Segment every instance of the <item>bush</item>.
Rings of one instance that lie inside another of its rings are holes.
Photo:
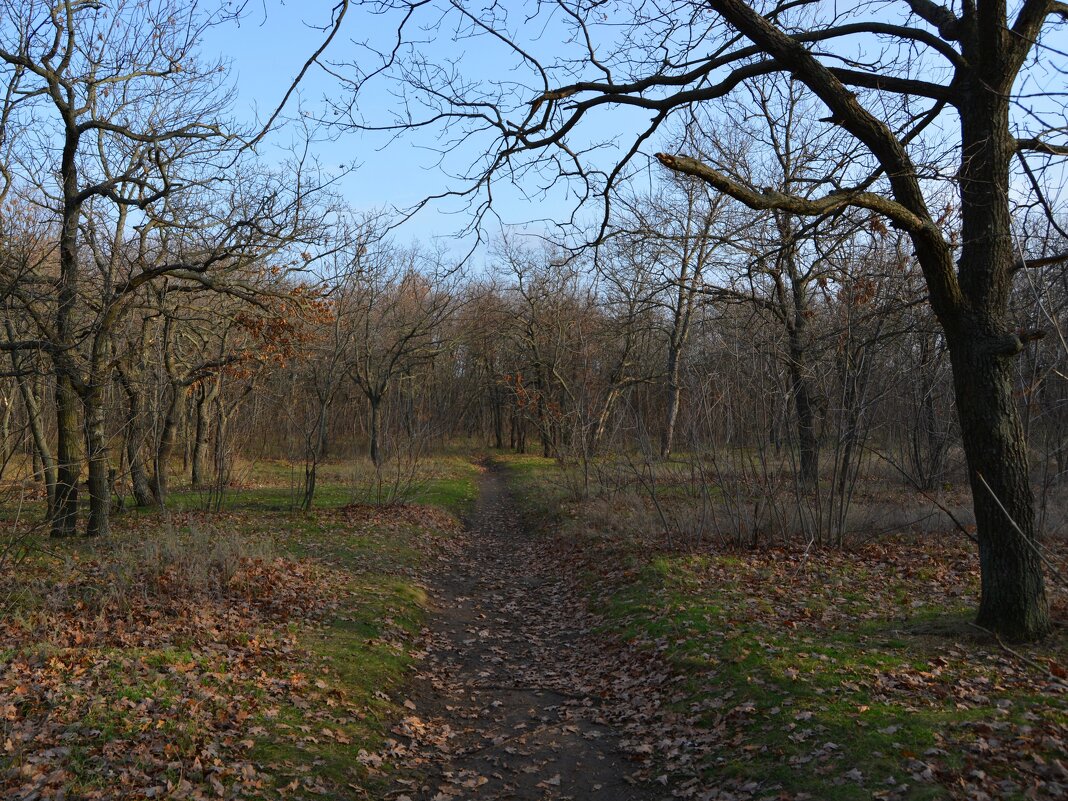
[[[243,580],[246,576],[245,566],[250,562],[264,560],[268,555],[266,545],[232,533],[192,526],[180,532],[172,528],[162,529],[157,537],[119,547],[105,566],[109,600],[126,606],[135,598],[178,598],[201,597],[219,599],[236,594],[247,595]]]

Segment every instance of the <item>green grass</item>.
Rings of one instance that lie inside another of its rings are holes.
[[[1000,672],[961,652],[947,658],[947,640],[913,633],[925,620],[966,621],[967,608],[932,604],[914,608],[908,627],[892,611],[880,615],[879,595],[843,598],[847,619],[832,626],[805,623],[786,628],[737,555],[712,559],[717,581],[706,581],[706,561],[681,557],[656,559],[629,585],[621,588],[602,605],[614,630],[622,636],[648,643],[667,643],[666,658],[685,678],[687,700],[678,709],[705,709],[701,722],[710,729],[725,722],[740,741],[711,753],[705,766],[710,779],[725,777],[779,786],[789,793],[808,793],[830,801],[869,799],[875,791],[910,784],[902,799],[945,798],[945,786],[914,780],[915,762],[933,747],[947,750],[935,758],[951,772],[967,766],[940,735],[958,730],[963,721],[992,721],[1026,729],[1039,718],[1058,724],[1068,723],[1068,714],[1048,697],[1030,697],[1008,689],[991,689],[987,700],[964,709],[954,683],[960,681],[996,687]],[[920,681],[918,691],[884,692],[879,683],[929,675],[939,660],[947,662],[943,677]],[[819,587],[852,580],[852,569],[848,564],[822,569]],[[826,599],[816,596],[797,605],[818,618],[826,608]],[[888,594],[910,593],[908,586],[887,587]],[[997,702],[1012,702],[1011,712],[999,712]],[[738,581],[722,580],[736,570]]]
[[[314,775],[328,783],[335,797],[347,797],[353,786],[366,788],[377,783],[357,757],[361,750],[372,753],[381,748],[387,730],[400,713],[398,689],[403,685],[410,662],[407,646],[418,630],[426,600],[421,590],[400,579],[380,575],[364,577],[354,589],[350,604],[318,631],[303,633],[300,640],[318,671],[308,677],[322,687],[322,695],[350,710],[359,710],[358,714],[323,716],[323,708],[308,708],[302,699],[280,706],[255,721],[267,733],[257,738],[250,757],[261,765],[270,766],[279,787],[305,775],[307,766],[314,766]],[[365,797],[363,791],[353,792],[352,797]],[[383,621],[391,621],[396,625],[387,627]]]
[[[379,496],[390,499],[396,495],[401,502],[436,505],[460,515],[474,500],[474,479],[478,472],[470,460],[459,455],[427,457],[415,467],[411,476],[405,475],[399,479],[386,468],[379,485],[372,465],[366,459],[323,463],[318,469],[314,504],[315,509],[332,509],[355,503],[375,503]],[[207,510],[276,512],[298,510],[301,504],[304,473],[303,464],[276,460],[263,460],[239,465],[233,472],[237,486],[197,488],[178,483],[169,492],[166,503],[168,510],[178,512]],[[136,509],[144,514],[155,514],[157,509]],[[132,498],[126,498],[127,509],[135,509]]]

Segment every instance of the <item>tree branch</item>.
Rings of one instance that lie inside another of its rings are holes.
[[[850,190],[839,190],[815,199],[798,197],[769,188],[759,191],[736,181],[700,161],[687,156],[676,156],[658,152],[655,157],[670,170],[699,178],[718,190],[738,200],[754,210],[781,210],[803,216],[825,216],[850,207],[866,208],[887,217],[897,227],[910,232],[919,232],[924,230],[926,222],[902,205],[884,196],[875,193]]]

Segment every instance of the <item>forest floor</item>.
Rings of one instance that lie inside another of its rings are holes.
[[[672,797],[727,801],[758,799],[1068,799],[1068,589],[1065,585],[1068,545],[1062,538],[1046,542],[1046,557],[1061,570],[1047,579],[1056,631],[1041,644],[1007,644],[971,623],[978,600],[978,560],[972,544],[958,532],[902,532],[832,549],[806,546],[749,549],[728,547],[713,537],[690,545],[657,531],[646,499],[618,494],[572,501],[573,487],[547,459],[505,456],[516,494],[528,514],[555,507],[548,524],[561,550],[560,558],[579,579],[603,639],[624,645],[629,659],[649,659],[641,671],[617,657],[606,660],[600,684],[637,699],[646,713],[625,715],[618,728],[632,747],[650,754],[654,771],[670,778]],[[906,507],[921,501],[900,490],[899,504]]]
[[[412,493],[411,505],[383,508],[361,502],[367,484],[352,481],[349,465],[328,466],[319,508],[309,513],[295,512],[289,465],[266,463],[244,466],[241,479],[222,494],[179,488],[171,499],[172,513],[132,512],[117,517],[107,539],[13,539],[18,530],[9,523],[3,532],[19,562],[3,566],[0,631],[0,797],[28,801],[39,799],[377,798],[383,785],[380,752],[391,725],[401,718],[414,645],[424,619],[426,599],[422,578],[447,553],[462,529],[456,515],[474,499],[476,472],[467,459],[435,458]]]
[[[1006,645],[969,623],[977,592],[977,561],[970,542],[957,535],[893,536],[841,549],[791,548],[733,550],[709,541],[685,547],[655,531],[639,497],[605,496],[576,500],[554,461],[502,456],[487,469],[457,455],[430,459],[400,506],[366,504],[369,485],[346,463],[324,467],[320,509],[294,511],[293,468],[280,463],[253,464],[222,497],[199,491],[178,492],[174,512],[121,514],[107,540],[35,541],[20,563],[3,566],[0,660],[0,797],[18,799],[202,798],[411,800],[556,799],[747,801],[751,799],[1060,799],[1068,797],[1068,591],[1052,577],[1049,585],[1058,631],[1042,644]],[[1055,564],[1068,564],[1068,545],[1055,540],[1046,553]]]

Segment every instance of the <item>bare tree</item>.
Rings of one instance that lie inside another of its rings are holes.
[[[413,249],[403,250],[383,241],[361,250],[358,260],[338,293],[338,313],[343,319],[346,337],[351,350],[346,362],[348,374],[368,401],[368,453],[376,467],[383,463],[383,403],[401,376],[415,366],[433,359],[441,350],[441,326],[452,310],[454,297],[451,285],[457,277],[457,270],[445,266],[439,255]]]
[[[650,299],[662,312],[665,349],[663,382],[666,393],[666,407],[659,439],[660,457],[666,460],[672,451],[681,402],[682,388],[680,379],[695,312],[700,301],[707,277],[715,268],[714,260],[723,243],[729,222],[726,218],[722,196],[709,192],[702,182],[683,175],[665,182],[659,192],[623,201],[623,213],[613,220],[613,228],[642,264],[631,264],[632,271],[640,275],[652,270],[657,274],[645,279],[652,284]]]
[[[58,241],[58,274],[52,278],[54,295],[27,306],[54,363],[58,440],[56,455],[58,476],[52,528],[55,535],[69,535],[76,529],[83,429],[89,469],[89,534],[106,534],[110,495],[109,462],[104,403],[114,357],[112,335],[145,286],[168,277],[217,288],[226,283],[218,275],[262,258],[290,243],[304,223],[309,187],[304,180],[280,179],[242,169],[240,139],[226,127],[230,97],[222,64],[201,62],[196,49],[206,30],[234,15],[228,3],[210,10],[170,0],[105,4],[67,0],[56,2],[5,2],[0,10],[0,75],[19,100],[6,125],[21,124],[28,129],[5,165],[14,190],[54,215]]]
[[[965,0],[957,9],[929,0],[888,1],[839,11],[815,2],[750,4],[741,0],[709,0],[706,4],[570,3],[538,6],[532,22],[513,20],[497,5],[444,4],[444,10],[414,2],[389,5],[404,18],[399,32],[419,24],[418,12],[434,13],[436,25],[466,38],[480,37],[514,61],[519,76],[505,84],[458,75],[456,69],[436,69],[414,50],[391,49],[380,65],[384,74],[398,78],[408,101],[400,118],[382,127],[404,128],[440,126],[452,143],[490,137],[467,182],[452,192],[471,197],[484,212],[495,176],[536,174],[578,181],[578,197],[606,196],[653,133],[672,118],[775,74],[787,74],[826,108],[823,124],[842,128],[863,148],[863,157],[837,186],[816,197],[768,188],[735,178],[686,153],[657,153],[665,168],[695,177],[755,209],[808,217],[832,215],[853,207],[875,213],[909,235],[926,282],[931,306],[944,330],[952,363],[957,407],[976,514],[982,582],[978,624],[1015,639],[1043,637],[1050,626],[1024,435],[1013,393],[1013,359],[1035,334],[1013,330],[1007,307],[1014,273],[1036,264],[1020,258],[1013,239],[1010,210],[1014,161],[1068,155],[1068,146],[1058,139],[1056,115],[1013,106],[1031,68],[1059,56],[1041,41],[1051,24],[1068,18],[1064,4],[1051,0],[1024,0],[1013,13],[999,0]],[[606,166],[589,154],[582,123],[599,112],[623,107],[644,111],[650,119]],[[533,27],[543,37],[547,26],[578,49],[539,62]],[[949,215],[960,215],[960,241],[946,233]],[[869,53],[863,43],[875,38],[882,46]]]

